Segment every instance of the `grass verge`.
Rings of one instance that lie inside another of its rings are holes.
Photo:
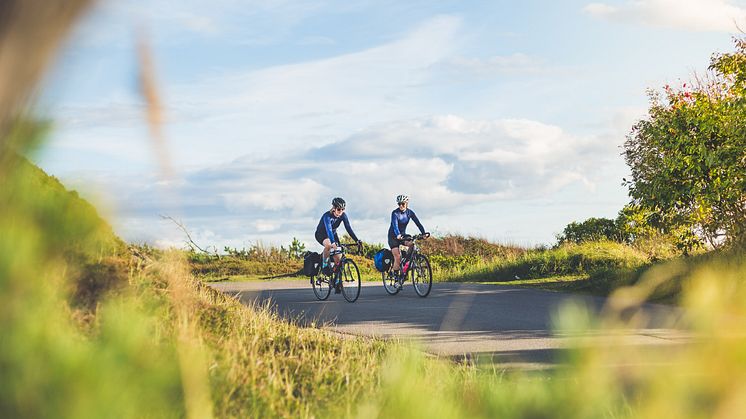
[[[0,189],[0,319],[4,325],[0,353],[0,412],[5,417],[276,417],[389,417],[426,418],[496,417],[513,418],[540,417],[739,417],[746,408],[746,282],[746,259],[740,254],[711,260],[665,265],[645,273],[634,285],[613,291],[603,318],[594,318],[581,306],[565,306],[558,315],[556,333],[574,338],[576,348],[565,353],[566,368],[544,373],[503,372],[497,364],[485,367],[430,358],[417,351],[381,341],[337,336],[315,328],[303,328],[279,318],[269,307],[246,307],[197,281],[182,254],[170,251],[153,258],[111,252],[112,239],[97,217],[80,217],[79,205],[60,206],[61,195],[39,194],[8,177],[11,187]],[[694,344],[652,352],[627,344],[627,330],[645,326],[646,317],[634,314],[641,303],[670,282],[680,284],[685,319],[671,319],[672,324],[702,338]],[[604,346],[593,345],[587,338],[600,329],[610,336]],[[46,216],[69,224],[62,227],[47,221]]]

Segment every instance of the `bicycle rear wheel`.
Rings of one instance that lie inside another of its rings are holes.
[[[412,263],[414,266],[410,268],[412,282],[416,292],[421,297],[427,297],[431,291],[432,283],[432,273],[430,263],[426,256],[419,254],[418,253]]]
[[[312,285],[315,296],[320,300],[326,300],[329,296],[331,292],[330,283],[330,277],[320,274],[311,278]]]
[[[341,275],[341,285],[343,297],[350,303],[355,302],[359,297],[361,289],[361,282],[359,270],[354,261],[348,259],[342,264]]]

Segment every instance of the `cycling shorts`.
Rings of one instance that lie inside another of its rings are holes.
[[[388,237],[388,242],[390,249],[393,249],[400,246],[402,244],[401,243],[393,234],[389,234]]]
[[[323,240],[327,239],[329,238],[325,232],[316,231],[315,236],[317,242],[323,246]],[[336,243],[340,243],[339,238],[336,232],[334,232],[334,242]]]

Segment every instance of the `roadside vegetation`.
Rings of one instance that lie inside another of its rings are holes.
[[[618,242],[592,234],[588,240],[582,234],[578,240],[566,240],[562,234],[554,247],[523,248],[513,245],[494,244],[484,239],[454,235],[434,237],[422,242],[421,251],[429,257],[435,282],[478,282],[533,287],[552,290],[581,292],[607,296],[617,288],[636,284],[646,271],[655,266],[679,263],[696,266],[700,261],[713,259],[724,253],[729,254],[738,251],[731,248],[707,251],[701,248],[684,252],[675,246],[675,238],[670,236],[642,237],[631,243]],[[205,282],[226,281],[238,281],[307,280],[302,274],[302,256],[289,256],[284,247],[256,245],[249,249],[243,249],[220,255],[186,251],[186,258],[194,275]],[[363,256],[351,255],[359,266],[363,280],[380,282],[380,275],[373,266],[372,257],[383,245],[365,243]],[[676,303],[681,287],[669,285],[650,296],[651,301]],[[580,223],[571,223],[568,228],[575,228]]]
[[[648,272],[637,285],[614,291],[604,317],[593,320],[581,306],[565,306],[557,320],[557,333],[576,338],[579,348],[565,353],[563,368],[532,373],[501,368],[499,356],[459,363],[428,357],[413,348],[391,342],[338,336],[314,327],[302,327],[280,318],[267,307],[247,306],[206,286],[191,274],[186,252],[124,247],[90,206],[23,161],[21,175],[56,191],[48,194],[21,193],[30,184],[24,181],[3,192],[3,232],[0,243],[6,251],[0,253],[3,342],[0,353],[3,374],[0,410],[7,417],[181,417],[255,417],[278,416],[311,417],[657,417],[664,413],[682,417],[736,417],[744,408],[746,368],[740,360],[746,349],[744,318],[746,314],[746,265],[743,258],[702,259],[690,266],[669,266]],[[658,351],[631,346],[620,352],[626,329],[644,324],[644,317],[630,315],[657,287],[673,281],[682,285],[682,305],[690,314],[684,319],[671,319],[672,324],[707,338],[695,345],[676,346]],[[605,346],[592,345],[593,329],[620,330]],[[67,228],[41,220],[65,220]]]
[[[370,389],[378,387],[378,373],[389,347],[377,340],[344,338],[316,328],[301,328],[280,318],[267,307],[249,307],[208,287],[191,275],[184,251],[164,251],[141,247],[129,247],[115,236],[93,207],[20,156],[6,153],[2,162],[4,186],[0,191],[0,299],[3,340],[0,355],[3,378],[0,384],[0,411],[3,417],[197,417],[338,416],[351,414],[355,400],[368,396]]]

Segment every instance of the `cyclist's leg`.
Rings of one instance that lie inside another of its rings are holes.
[[[334,255],[334,260],[337,265],[340,263],[341,257],[341,253],[338,253]],[[339,237],[338,236],[336,232],[334,234],[335,241],[336,243],[340,243]]]
[[[394,272],[398,271],[400,269],[401,255],[400,249],[399,247],[400,243],[391,232],[388,237],[388,243],[394,257],[392,268]]]
[[[324,248],[322,252],[322,260],[326,260],[329,256],[330,242],[328,238],[325,235],[321,234],[317,231],[315,234],[315,238],[319,244],[321,244]]]
[[[398,246],[391,248],[392,253],[394,257],[394,260],[392,266],[392,270],[397,271],[400,269],[401,257],[401,252],[399,246]]]
[[[327,238],[323,240],[323,244],[324,248],[322,252],[323,258],[324,261],[328,261],[330,256],[330,254],[332,247],[331,241]]]
[[[407,258],[410,256],[413,249],[413,241],[407,241],[402,244],[407,247],[407,251],[403,252],[402,253],[402,257]]]

